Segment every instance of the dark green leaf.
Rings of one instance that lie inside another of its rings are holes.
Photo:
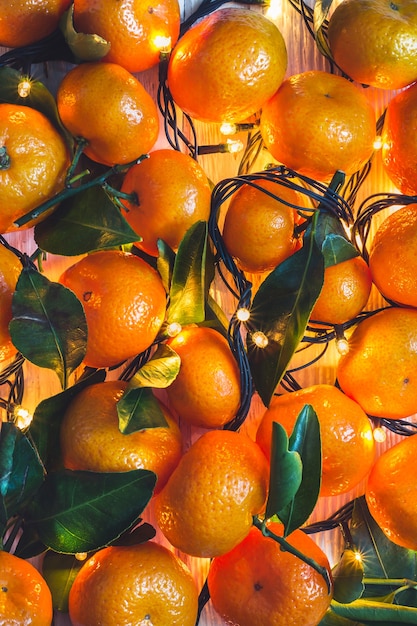
[[[351,549],[345,549],[340,560],[332,570],[334,585],[334,599],[341,603],[349,603],[360,598],[364,590],[363,578],[364,574],[362,560],[357,560],[355,551]]]
[[[27,523],[34,525],[43,543],[56,552],[68,553],[87,552],[99,549],[113,541],[129,528],[141,514],[151,498],[157,477],[153,472],[139,469],[121,473],[100,473],[64,470],[49,473],[38,493],[38,497],[32,502],[28,512]]]
[[[298,452],[289,450],[288,445],[289,443],[287,434],[283,426],[276,422],[272,422],[272,444],[270,470],[269,494],[266,509],[266,517],[269,518],[277,514],[279,518],[278,512],[292,503],[294,499],[302,480],[302,464],[300,456]]]
[[[359,255],[357,249],[343,236],[331,233],[327,235],[323,243],[322,250],[326,268],[330,266],[338,264],[355,257]]]
[[[180,356],[166,344],[160,344],[150,360],[146,362],[129,381],[128,390],[140,387],[165,388],[169,386],[174,381],[178,374],[180,367]]]
[[[330,608],[320,622],[318,626],[364,626],[363,623],[358,623],[360,622],[350,620],[346,618],[338,616],[333,612]]]
[[[26,267],[21,272],[12,301],[13,317],[9,326],[12,340],[17,349],[30,361],[40,367],[53,369],[57,374],[64,389],[67,385],[68,377],[80,364],[84,357],[86,349],[87,327],[83,307],[72,291],[58,283],[53,282],[32,268]]]
[[[167,315],[168,323],[178,322],[182,325],[201,322],[205,319],[205,278],[207,235],[207,223],[200,221],[193,225],[187,232],[180,243],[175,260],[169,296],[169,305]]]
[[[160,275],[165,289],[168,294],[171,287],[172,275],[174,267],[175,259],[175,254],[173,250],[162,240],[158,240],[157,244],[158,250],[157,265],[157,269]]]
[[[44,468],[35,450],[28,439],[13,423],[6,422],[1,425],[0,434],[0,494],[3,510],[9,518],[22,511],[28,502],[34,495],[42,484],[44,477]]]
[[[365,556],[363,560],[365,579],[402,579],[417,580],[417,555],[415,551],[405,549],[391,542],[383,533],[370,514],[364,496],[355,500],[354,510],[350,528],[353,542],[356,549]],[[417,607],[417,592],[414,588],[396,595],[396,603]],[[396,588],[385,585],[366,585],[364,596],[370,597],[377,596],[384,596]]]
[[[141,524],[123,534],[117,539],[113,541],[111,545],[123,546],[136,545],[150,540],[154,538],[156,534],[156,531],[154,527],[148,523],[141,523]]]
[[[268,406],[276,387],[283,377],[293,355],[303,337],[311,312],[323,285],[324,269],[324,261],[323,256],[315,241],[315,229],[316,213],[313,217],[313,227],[310,233],[305,235],[303,247],[287,259],[271,272],[260,286],[253,300],[251,318],[257,329],[265,334],[269,344],[264,348],[258,348],[254,343],[250,333],[247,340],[249,362],[255,386],[264,404]]]
[[[370,624],[372,623],[381,626],[387,622],[392,621],[399,624],[417,624],[417,608],[402,606],[369,600],[364,599],[360,599],[348,604],[342,604],[333,600],[331,604],[332,610],[338,615],[355,620],[360,620]]]
[[[76,558],[72,555],[65,554],[61,554],[48,550],[45,555],[42,564],[42,574],[47,583],[52,595],[53,607],[57,611],[68,613],[68,599],[69,593],[76,576],[85,562]]]
[[[141,239],[129,225],[107,193],[101,186],[96,186],[81,191],[76,195],[61,202],[58,208],[48,218],[36,225],[34,233],[37,245],[42,249],[50,253],[68,256],[78,255],[96,250],[114,248],[118,246],[138,241]]]
[[[164,427],[168,426],[165,416],[158,401],[154,395],[151,389],[138,387],[126,390],[122,397],[117,403],[117,410],[119,422],[119,429],[123,434],[128,435],[137,431],[149,428]]]
[[[54,469],[61,463],[60,452],[60,444],[59,437],[62,420],[69,404],[76,395],[88,385],[104,381],[106,374],[104,370],[93,371],[90,375],[80,378],[76,384],[71,386],[66,390],[58,394],[41,401],[36,408],[34,414],[28,433],[43,463],[47,470]]]
[[[47,548],[44,543],[40,541],[39,536],[35,528],[30,526],[24,525],[22,534],[20,536],[14,553],[21,558],[26,559],[33,558],[46,552]]]
[[[321,447],[320,428],[317,415],[311,405],[305,405],[298,416],[289,440],[289,449],[299,454],[302,464],[302,478],[300,486],[292,502],[286,507],[276,512],[285,526],[285,536],[289,535],[294,530],[302,526],[311,514],[318,500],[321,481]]]
[[[324,209],[322,209],[317,211],[315,234],[316,243],[321,249],[326,239],[330,236],[338,236],[342,238],[348,243],[346,232],[339,218],[333,213]]]

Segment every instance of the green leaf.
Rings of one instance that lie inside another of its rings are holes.
[[[140,387],[166,388],[174,381],[178,374],[180,367],[180,356],[171,348],[165,344],[160,344],[153,355],[135,374],[129,381],[128,390]]]
[[[151,498],[157,477],[153,472],[139,469],[121,473],[100,473],[64,470],[49,473],[29,509],[26,523],[34,525],[42,542],[56,552],[72,554],[79,552],[87,552],[99,549],[113,541],[131,526],[141,514]]]
[[[157,269],[160,275],[165,289],[168,294],[171,287],[172,275],[176,256],[174,252],[164,241],[159,239],[157,243],[158,250],[157,265]]]
[[[175,322],[184,325],[201,322],[205,319],[205,274],[207,239],[207,222],[199,221],[190,228],[182,239],[178,249],[174,264],[169,296],[169,305],[167,315],[167,324]]]
[[[60,430],[62,421],[66,410],[69,404],[76,395],[88,385],[103,382],[106,376],[105,370],[97,370],[86,376],[81,377],[78,382],[59,394],[52,396],[41,401],[36,408],[34,414],[28,433],[29,437],[33,443],[46,469],[48,470],[56,468],[61,464],[60,449]]]
[[[325,263],[325,268],[338,264],[355,257],[359,256],[358,250],[343,236],[331,233],[327,235],[323,243],[322,250]]]
[[[13,343],[22,355],[37,366],[54,370],[57,374],[64,389],[67,385],[68,377],[82,362],[86,349],[87,327],[83,307],[73,292],[58,283],[54,283],[32,268],[26,267],[22,271],[18,280],[12,303],[13,317],[9,326],[11,336]]]
[[[365,579],[381,579],[381,583],[385,579],[402,579],[417,580],[417,553],[399,546],[390,541],[383,533],[370,514],[364,497],[356,499],[350,527],[354,547],[364,556],[363,562]],[[367,585],[364,593],[365,597],[383,596],[390,592],[394,591],[396,587],[384,585]],[[396,603],[417,607],[417,592],[414,588],[396,595]]]
[[[338,615],[344,617],[355,620],[360,620],[369,624],[373,623],[379,626],[389,621],[394,621],[399,624],[417,624],[417,608],[373,601],[373,600],[360,599],[348,604],[342,604],[332,599],[331,606],[332,610]]]
[[[303,525],[311,514],[318,500],[321,481],[321,442],[319,421],[313,408],[309,405],[305,405],[298,416],[289,440],[289,449],[299,454],[302,465],[302,480],[292,502],[284,508],[280,509],[277,513],[285,528],[284,536],[288,536],[293,531]]]
[[[52,595],[53,608],[58,611],[68,613],[68,599],[69,593],[76,576],[80,570],[84,563],[72,555],[65,554],[61,554],[48,550],[45,555],[42,564],[42,574],[47,583]]]
[[[160,404],[153,394],[152,389],[138,387],[126,390],[122,397],[117,403],[117,410],[119,422],[119,429],[123,434],[127,435],[140,430],[159,427],[167,427],[168,425]]]
[[[361,597],[364,590],[364,586],[363,582],[364,572],[362,561],[357,559],[355,551],[348,548],[343,551],[341,559],[332,570],[334,585],[334,593],[333,598],[340,603],[349,603]]]
[[[126,532],[121,535],[121,536],[111,543],[111,545],[121,546],[125,546],[136,545],[150,540],[154,538],[156,534],[155,528],[150,524],[145,522]]]
[[[305,234],[303,247],[287,259],[271,272],[260,286],[253,300],[251,315],[257,329],[265,334],[269,344],[264,348],[258,348],[254,343],[250,333],[247,340],[249,363],[255,386],[264,404],[268,406],[276,387],[281,380],[304,334],[313,306],[319,295],[323,284],[324,270],[324,261],[323,256],[315,240],[315,225],[317,218],[315,212],[310,232]]]
[[[113,248],[140,240],[140,238],[129,225],[107,193],[101,186],[95,186],[81,191],[76,195],[61,202],[58,208],[48,218],[36,225],[34,233],[36,243],[42,249],[53,254],[69,256],[78,255],[96,250]]]
[[[270,475],[269,492],[266,510],[266,517],[269,518],[277,514],[279,518],[278,512],[288,506],[294,499],[302,480],[302,462],[299,453],[288,449],[289,442],[287,434],[283,426],[277,422],[272,422],[272,445],[270,469]]]
[[[110,50],[111,44],[99,35],[93,34],[80,33],[75,30],[73,22],[73,17],[74,7],[72,3],[70,7],[62,16],[60,22],[60,26],[67,44],[76,58],[83,61],[97,61],[104,57]]]
[[[26,559],[35,557],[46,552],[47,548],[40,540],[36,529],[32,527],[24,525],[22,534],[20,535],[17,546],[15,548],[14,553],[21,558]]]
[[[330,608],[320,622],[318,626],[364,626],[364,624],[359,622],[350,620],[346,618],[338,616],[333,612]]]
[[[12,422],[6,422],[1,425],[0,434],[0,494],[3,510],[6,514],[6,520],[21,512],[40,487],[44,478],[44,468],[35,450],[26,436]]]

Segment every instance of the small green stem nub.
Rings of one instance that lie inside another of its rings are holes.
[[[0,148],[0,170],[4,170],[9,169],[10,165],[10,157],[8,154],[6,146],[4,146]]]

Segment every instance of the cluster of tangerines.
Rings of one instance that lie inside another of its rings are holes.
[[[357,83],[400,92],[388,104],[382,132],[382,160],[388,176],[406,197],[416,194],[417,69],[412,47],[389,52],[378,46],[383,36],[375,37],[377,15],[386,31],[417,40],[417,6],[403,19],[401,7],[392,4],[379,15],[379,0],[344,0],[332,14],[327,28],[331,54],[342,73],[311,70],[286,78],[287,48],[279,29],[262,12],[248,8],[217,8],[180,35],[180,13],[177,1],[115,3],[47,0],[35,14],[27,1],[18,7],[0,2],[0,44],[7,47],[25,46],[51,34],[60,22],[76,62],[63,78],[56,93],[56,116],[51,119],[24,94],[0,105],[0,233],[44,222],[60,211],[60,201],[77,193],[85,164],[111,169],[117,186],[106,190],[137,237],[129,251],[104,245],[71,264],[58,281],[80,301],[88,330],[81,366],[110,370],[163,343],[173,364],[166,388],[167,406],[154,388],[161,423],[127,433],[121,431],[117,408],[130,386],[127,380],[106,380],[87,386],[71,400],[61,422],[59,437],[63,467],[71,471],[116,472],[144,469],[155,472],[156,484],[152,504],[159,529],[173,548],[193,557],[211,558],[207,585],[214,608],[226,622],[244,626],[318,626],[331,608],[333,590],[328,559],[315,542],[298,528],[286,536],[286,550],[280,550],[285,528],[279,520],[265,520],[271,475],[277,461],[271,457],[274,423],[280,424],[289,438],[304,407],[312,406],[320,426],[322,459],[320,497],[346,494],[366,480],[365,500],[375,521],[390,540],[406,549],[417,550],[414,462],[417,436],[407,437],[376,460],[371,417],[396,420],[417,414],[417,390],[414,378],[417,362],[417,274],[416,269],[417,205],[407,200],[382,222],[365,257],[351,245],[347,258],[325,256],[320,292],[308,314],[309,328],[348,327],[348,351],[340,357],[336,373],[338,385],[321,384],[274,396],[259,420],[255,439],[227,427],[239,411],[243,383],[237,360],[224,329],[202,318],[174,330],[167,323],[171,277],[160,257],[164,245],[175,255],[192,227],[210,219],[212,187],[197,158],[175,149],[155,149],[160,127],[157,105],[134,74],[166,63],[166,81],[176,107],[202,123],[257,124],[270,158],[300,175],[293,188],[267,179],[243,183],[218,217],[223,242],[239,273],[266,278],[302,251],[314,215],[320,212],[320,201],[302,190],[307,178],[323,183],[324,192],[336,170],[352,176],[373,158],[377,118],[367,94]],[[174,552],[151,540],[132,546],[100,546],[76,574],[69,593],[69,614],[73,626],[194,625],[199,616],[198,591],[190,572]],[[44,580],[29,563],[4,550],[0,554],[0,624],[51,625],[52,595]],[[16,320],[15,296],[22,273],[22,262],[5,242],[0,248],[0,353],[3,363],[25,348],[19,343],[22,319]],[[373,286],[378,289],[388,306],[363,315]],[[206,431],[184,452],[181,424]],[[162,54],[155,35],[169,40],[172,52]]]

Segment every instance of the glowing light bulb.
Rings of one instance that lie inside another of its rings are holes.
[[[74,555],[77,560],[82,561],[86,560],[88,555],[87,552],[78,552],[80,553],[75,553],[75,555]]]
[[[228,151],[233,154],[235,154],[243,150],[243,145],[242,141],[238,140],[227,139],[226,143],[228,147]]]
[[[257,347],[260,348],[264,349],[262,348],[268,347],[267,346],[269,342],[267,336],[261,331],[257,331],[252,334],[252,340]]]
[[[381,136],[377,136],[374,141],[373,146],[374,150],[379,150],[382,148],[383,144],[382,138]]]
[[[30,425],[33,419],[33,415],[29,411],[23,407],[18,404],[13,410],[14,422],[19,429],[23,430],[27,429]]]
[[[236,317],[239,321],[244,322],[248,320],[250,316],[250,312],[247,308],[243,307],[241,308],[239,308],[236,312]]]
[[[171,37],[168,36],[158,35],[154,37],[154,43],[155,47],[159,50],[161,54],[169,54],[171,51],[171,44],[172,46]]]
[[[23,78],[19,83],[17,87],[18,94],[21,98],[25,98],[29,96],[30,95],[31,87],[31,83],[28,78]]]
[[[362,554],[361,556],[360,552],[356,551],[355,550],[354,555],[355,560],[361,563],[362,563]]]
[[[169,324],[166,330],[166,332],[169,337],[174,337],[176,336],[181,332],[182,328],[181,324],[177,322],[172,322],[174,323]]]
[[[376,427],[373,431],[373,436],[374,440],[378,443],[382,443],[385,442],[386,438],[386,433],[384,429],[380,427]]]
[[[270,3],[268,8],[266,12],[266,18],[267,16],[270,20],[274,20],[277,19],[282,16],[282,0],[270,0]]]
[[[337,339],[336,344],[336,348],[338,352],[341,356],[346,355],[349,351],[349,344],[347,339],[343,337]]]
[[[221,134],[226,135],[232,135],[236,133],[237,131],[237,126],[236,124],[228,123],[225,122],[221,124],[220,129]]]

